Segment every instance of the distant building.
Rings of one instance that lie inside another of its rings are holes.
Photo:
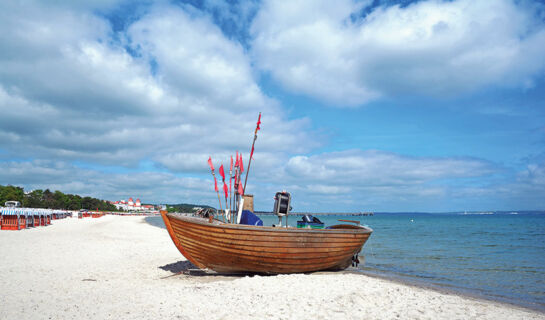
[[[135,202],[131,196],[127,201],[125,200],[110,202],[112,204],[118,209],[120,209],[126,211],[152,211],[156,209],[155,206],[151,205],[142,205],[140,200],[138,197]]]

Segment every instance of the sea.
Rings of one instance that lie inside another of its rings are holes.
[[[326,226],[340,223],[339,219],[356,220],[374,230],[360,254],[365,257],[363,263],[356,270],[365,274],[390,278],[404,282],[518,305],[538,310],[545,311],[545,212],[519,212],[498,213],[491,212],[459,213],[376,213],[372,216],[330,215],[316,215]],[[260,215],[266,226],[278,222],[277,216],[267,215]],[[288,219],[289,225],[295,226],[300,217],[292,216]],[[161,224],[158,220],[149,222],[156,225]]]

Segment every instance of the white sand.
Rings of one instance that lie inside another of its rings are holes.
[[[106,216],[98,219],[67,219],[54,221],[52,226],[20,231],[0,231],[0,319],[270,319],[545,319],[545,314],[488,301],[480,300],[399,284],[389,281],[351,273],[320,273],[308,275],[293,275],[241,277],[176,274],[189,265],[174,246],[165,229],[148,225],[141,217]]]

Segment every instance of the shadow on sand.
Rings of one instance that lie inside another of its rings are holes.
[[[162,278],[163,279],[183,274],[192,276],[201,277],[217,280],[225,280],[230,279],[232,280],[246,276],[258,275],[259,274],[245,273],[236,273],[234,274],[220,273],[210,270],[204,270],[200,269],[190,262],[191,261],[180,261],[162,266],[158,267],[163,270],[171,272],[173,274]],[[259,275],[266,276],[268,275],[263,274]]]
[[[199,269],[196,266],[189,261],[185,260],[187,261],[180,261],[162,266],[158,267],[161,269],[165,271],[169,271],[169,272],[177,274],[187,272],[191,270],[194,270]]]
[[[233,279],[245,276],[246,274],[220,274],[216,272],[209,270],[204,270],[200,269],[193,264],[189,261],[180,261],[173,263],[158,267],[161,269],[170,272],[173,274],[162,278],[167,278],[182,274],[187,275],[201,277],[205,277],[218,278],[224,279],[231,278]]]

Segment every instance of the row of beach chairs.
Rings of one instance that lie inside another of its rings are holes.
[[[106,213],[102,212],[84,211],[80,211],[78,214],[78,218],[80,219],[90,217],[95,218],[99,218],[104,216],[105,214]]]
[[[0,230],[21,230],[26,228],[44,226],[50,225],[52,220],[62,219],[67,217],[70,212],[59,210],[27,208],[12,208],[8,207],[2,208],[0,206]]]

